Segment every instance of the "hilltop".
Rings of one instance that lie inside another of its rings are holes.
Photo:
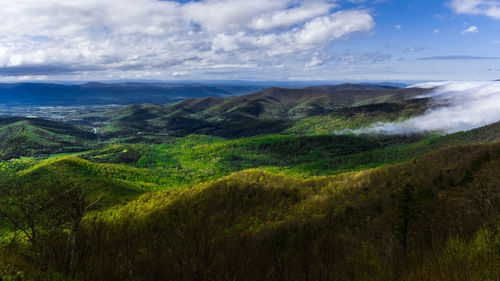
[[[334,85],[329,85],[311,86],[304,88],[307,89],[315,90],[336,91],[341,91],[354,90],[352,91],[361,90],[392,90],[397,89],[400,87],[386,85],[368,84],[359,84],[346,83],[342,84]]]
[[[97,142],[97,136],[93,133],[73,125],[62,122],[53,121],[35,118],[16,117],[0,118],[0,145],[9,138],[11,133],[17,133],[23,130],[26,140],[23,144],[23,149],[17,153],[23,155],[28,155],[51,154],[56,153],[81,151],[90,149]]]
[[[302,130],[294,126],[305,127],[304,123],[309,123],[316,120],[306,120],[310,117],[315,117],[323,120],[337,116],[344,116],[354,121],[331,129],[357,128],[361,125],[366,125],[376,121],[391,121],[420,114],[430,106],[427,99],[416,101],[411,99],[431,90],[414,88],[404,89],[364,90],[344,90],[334,91],[306,89],[269,88],[260,92],[236,97],[222,98],[207,97],[203,98],[191,98],[169,105],[132,105],[107,112],[81,115],[75,123],[86,126],[93,127],[105,125],[104,131],[112,136],[121,136],[143,134],[166,134],[174,136],[183,136],[191,134],[202,134],[232,138],[269,134],[283,133],[289,130],[296,132]],[[385,112],[383,116],[378,112]]]

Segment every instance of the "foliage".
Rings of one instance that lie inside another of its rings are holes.
[[[500,242],[495,232],[498,221],[493,224],[484,219],[485,210],[490,218],[497,218],[500,213],[500,183],[497,176],[500,172],[500,144],[460,146],[438,151],[399,165],[382,167],[371,170],[303,179],[275,174],[257,169],[246,170],[188,188],[153,191],[130,197],[121,204],[101,205],[83,218],[76,248],[74,273],[76,279],[89,280],[369,280],[442,280],[444,276],[468,276],[466,280],[495,280],[499,273],[497,246]],[[52,169],[68,169],[63,173],[72,175],[72,168],[95,179],[102,168],[119,166],[115,164],[98,164],[72,158],[62,158],[33,168],[20,174],[34,179]],[[65,249],[68,232],[61,229],[61,238],[51,240],[55,248]],[[186,147],[205,141],[211,144],[211,138],[184,139]],[[24,240],[17,238],[15,244],[22,249]],[[58,264],[57,259],[51,258],[48,264]],[[27,261],[15,263],[22,268]],[[136,171],[137,168],[128,167],[126,171]],[[15,255],[9,255],[7,259],[15,259]]]
[[[162,143],[114,144],[70,155],[54,155],[44,158],[23,158],[9,161],[2,167],[11,174],[0,179],[0,280],[374,280],[498,280],[500,276],[500,239],[498,233],[500,209],[500,162],[499,123],[484,128],[443,136],[416,135],[398,136],[313,134],[309,135],[265,135],[256,137],[233,139],[202,135],[189,135],[184,137],[158,136]],[[345,126],[364,126],[371,118],[369,113],[389,120],[408,117],[425,108],[426,102],[405,103],[382,95],[372,100],[367,96],[343,97],[345,102],[364,109],[335,109],[347,120]],[[192,108],[213,108],[214,100],[189,100]],[[314,107],[305,100],[287,111],[302,114]],[[254,99],[243,105],[244,114],[253,114],[258,107],[250,107]],[[313,119],[304,119],[302,130]],[[326,115],[325,123],[336,115]]]

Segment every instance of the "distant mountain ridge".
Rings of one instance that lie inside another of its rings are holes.
[[[0,104],[45,105],[95,105],[118,104],[122,105],[151,103],[156,104],[165,104],[177,102],[189,98],[222,97],[238,96],[258,92],[267,89],[270,84],[246,83],[208,83],[141,82],[115,82],[111,83],[93,82],[89,82],[81,84],[35,83],[0,83]],[[360,84],[345,83],[336,85],[324,85],[308,86],[303,89],[319,91],[347,91],[370,90],[392,90],[405,86],[401,84],[388,83],[372,84],[364,83]]]
[[[106,123],[106,132],[118,135],[126,135],[142,133],[156,134],[160,133],[177,136],[182,136],[190,134],[202,134],[232,138],[260,135],[264,134],[281,133],[294,126],[298,121],[308,117],[331,115],[349,108],[373,104],[377,108],[363,108],[355,118],[364,115],[369,115],[380,110],[393,118],[401,117],[401,114],[410,115],[419,114],[422,110],[427,108],[427,101],[416,104],[408,101],[421,94],[426,93],[428,89],[409,88],[405,89],[396,88],[377,90],[370,90],[376,86],[369,86],[369,90],[343,90],[332,91],[312,89],[290,89],[274,87],[258,92],[241,96],[222,98],[207,97],[186,99],[176,103],[164,106],[148,104],[128,106],[114,110],[93,114],[82,115],[76,123],[90,127],[98,127]],[[386,104],[399,104],[394,106]]]
[[[7,104],[48,105],[87,105],[120,104],[149,103],[165,104],[175,102],[187,98],[212,96],[217,97],[233,96],[251,93],[264,89],[264,86],[253,86],[202,84],[158,83],[148,83],[128,82],[108,84],[107,83],[89,82],[89,83],[78,85],[67,85],[47,83],[30,83],[0,84],[0,103]]]
[[[323,85],[306,87],[305,89],[315,90],[334,91],[346,91],[367,90],[392,90],[400,88],[400,87],[386,85],[370,84],[361,84],[343,83],[345,84],[331,85]]]

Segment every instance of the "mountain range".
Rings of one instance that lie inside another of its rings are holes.
[[[211,96],[219,97],[244,94],[254,92],[264,88],[263,86],[253,85],[242,86],[238,85],[185,84],[173,83],[142,83],[134,82],[112,83],[103,83],[91,82],[86,84],[71,85],[44,83],[28,83],[0,84],[0,103],[7,104],[40,105],[92,105],[113,104],[154,103],[162,104],[175,102],[186,98]]]
[[[292,89],[273,87],[242,95],[193,97],[165,104],[133,104],[98,112],[79,112],[66,122],[23,117],[0,118],[0,148],[9,146],[12,135],[22,137],[23,144],[10,161],[0,160],[0,280],[177,280],[181,281],[220,280],[308,281],[313,280],[498,280],[500,276],[500,237],[498,233],[500,210],[500,121],[480,128],[451,134],[427,133],[393,135],[340,133],[369,126],[378,122],[399,122],[423,115],[435,106],[432,99],[420,97],[433,89],[399,88],[385,85],[343,84]]]
[[[183,136],[191,134],[202,134],[233,138],[275,133],[285,133],[289,131],[298,131],[314,118],[324,123],[335,124],[328,119],[337,115],[358,120],[370,115],[377,115],[380,120],[384,119],[391,121],[403,116],[408,117],[421,113],[430,106],[427,99],[413,99],[418,96],[429,91],[428,89],[408,88],[403,89],[378,86],[357,86],[344,84],[340,86],[302,89],[271,88],[255,93],[241,96],[224,98],[208,97],[187,99],[170,105],[132,105],[114,110],[101,113],[85,114],[77,117],[75,123],[89,127],[104,127],[103,133],[113,136],[124,136],[134,134],[166,134],[176,136]],[[340,124],[337,128],[331,127],[331,132],[336,129],[345,129]]]

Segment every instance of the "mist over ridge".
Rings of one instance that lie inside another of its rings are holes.
[[[406,134],[431,132],[446,133],[451,133],[469,130],[490,124],[500,120],[500,81],[446,81],[444,82],[433,82],[416,84],[408,87],[411,88],[420,88],[435,89],[428,94],[419,96],[416,98],[431,98],[433,106],[422,115],[407,120],[402,122],[378,122],[370,126],[356,130],[346,130],[338,131],[337,133],[347,133],[362,134],[366,133],[389,134]]]

